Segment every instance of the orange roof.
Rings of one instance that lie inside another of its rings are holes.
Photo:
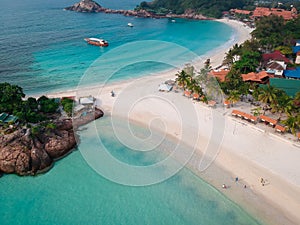
[[[238,110],[233,110],[232,113],[232,115],[237,115],[241,112]]]
[[[256,8],[253,12],[253,17],[258,17],[269,16],[271,13],[269,8],[261,7],[256,7]]]
[[[300,139],[300,132],[298,132],[297,135],[298,139]]]
[[[241,111],[237,110],[233,110],[232,113],[232,115],[235,115],[240,117],[244,117],[245,115],[245,113]]]
[[[285,127],[282,126],[277,124],[275,127],[275,130],[279,132],[285,132]]]
[[[224,82],[226,77],[229,72],[230,71],[226,69],[222,69],[220,70],[211,70],[210,73],[212,75],[218,78],[220,78],[218,79],[222,82]]]
[[[199,99],[200,96],[198,95],[200,94],[194,93],[193,95],[193,99]]]
[[[188,97],[192,96],[191,95],[191,92],[186,90],[185,92],[184,90],[184,95]]]
[[[260,7],[256,7],[256,8],[253,12],[253,16],[251,17],[257,18],[261,18],[259,17],[274,15],[281,16],[285,19],[283,20],[289,20],[297,17],[297,10],[293,9],[291,11],[283,10],[285,9],[274,8],[268,9],[270,8]]]
[[[261,83],[266,83],[264,79],[270,76],[269,75],[266,71],[262,71],[258,73],[256,73],[252,72],[247,74],[242,74],[242,77],[243,81],[249,81]]]
[[[257,117],[253,116],[254,115],[248,114],[247,113],[237,110],[233,110],[232,113],[233,116],[237,116],[242,117],[245,119],[253,121],[251,122],[255,122],[257,121]]]
[[[260,115],[260,117],[259,118],[263,121],[270,123],[272,125],[276,125],[277,124],[277,120],[271,118],[264,115]]]
[[[224,100],[224,105],[230,105],[230,101],[228,100]]]
[[[233,12],[237,14],[242,14],[249,15],[251,12],[252,11],[246,10],[234,9]]]

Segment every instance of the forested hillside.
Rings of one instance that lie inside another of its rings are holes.
[[[142,2],[139,7],[159,14],[165,14],[171,12],[176,14],[180,14],[184,13],[188,9],[192,9],[199,13],[209,17],[213,17],[218,18],[222,16],[222,12],[234,8],[239,8],[241,9],[249,5],[254,5],[254,0],[155,0],[151,2]]]

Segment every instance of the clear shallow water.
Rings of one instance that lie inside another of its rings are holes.
[[[216,190],[195,175],[187,169],[183,169],[177,174],[164,182],[150,186],[136,187],[120,185],[103,178],[87,165],[79,151],[77,149],[67,157],[57,162],[52,170],[45,174],[34,177],[18,177],[11,174],[0,179],[0,197],[1,201],[0,214],[0,224],[122,224],[126,225],[139,224],[146,224],[211,225],[223,224],[234,225],[254,225],[259,223]],[[108,117],[96,122],[102,140],[114,156],[129,163],[144,165],[161,159],[161,155],[156,155],[152,152],[141,156],[124,147],[112,136],[112,130]],[[91,149],[95,148],[95,142],[91,142],[88,136],[97,141],[97,135],[94,131],[93,124],[89,124],[88,129],[81,132],[83,145],[90,146]],[[140,137],[146,137],[149,133],[141,128],[136,130],[143,133]]]
[[[75,0],[50,1],[32,0],[16,0],[12,2],[8,0],[2,0],[0,12],[0,82],[9,81],[22,86],[27,94],[39,94],[72,88],[76,87],[82,76],[89,66],[99,57],[104,55],[111,50],[128,43],[133,43],[137,41],[154,40],[175,43],[202,56],[212,49],[222,45],[226,42],[229,46],[234,41],[232,37],[233,33],[232,29],[221,23],[210,21],[200,21],[178,20],[174,23],[167,19],[150,19],[127,17],[122,15],[77,13],[61,10],[66,6],[74,4]],[[140,76],[170,68],[170,65],[145,62],[141,64],[132,64],[117,75],[119,80],[132,76]],[[139,0],[118,0],[112,1],[104,0],[98,2],[105,7],[132,9],[138,4]],[[111,45],[107,48],[101,48],[87,45],[84,41],[84,37],[101,37],[108,40]],[[156,46],[146,45],[142,46],[132,45],[128,51],[141,54]],[[178,64],[176,49],[170,49],[169,64]],[[154,51],[150,55],[155,59],[160,59],[162,54],[166,55],[166,52]],[[114,63],[126,64],[126,54]],[[134,23],[133,29],[126,26],[128,22]],[[179,62],[183,64],[192,59],[186,58]]]

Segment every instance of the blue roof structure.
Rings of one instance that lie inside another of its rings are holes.
[[[0,122],[4,122],[5,120],[9,115],[5,113],[1,113],[0,116]]]
[[[300,52],[300,46],[294,46],[293,49],[293,53],[295,53],[296,54],[299,50]]]
[[[300,67],[296,67],[296,69],[294,70],[284,70],[284,73],[283,73],[285,77],[289,78],[300,79]]]

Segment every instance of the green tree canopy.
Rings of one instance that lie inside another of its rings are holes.
[[[22,108],[22,98],[26,97],[25,96],[21,87],[7,83],[0,83],[0,112],[4,112],[11,113],[16,109],[19,109],[21,106]]]
[[[216,0],[212,1],[202,0],[155,0],[151,2],[147,2],[143,1],[137,8],[140,8],[156,12],[162,11],[175,13],[177,14],[181,14],[188,10],[192,10],[199,13],[204,15],[210,17],[220,18],[222,16],[222,12],[234,8],[242,8],[248,5],[253,5],[254,1],[250,0]]]

